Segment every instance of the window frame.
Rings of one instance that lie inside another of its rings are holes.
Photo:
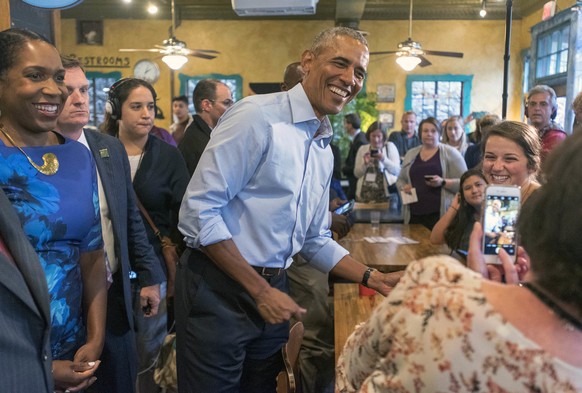
[[[413,82],[462,82],[462,89],[461,112],[463,113],[457,114],[465,118],[470,114],[471,102],[471,95],[473,75],[447,74],[435,74],[433,75],[407,75],[406,80],[406,95],[404,105],[404,110],[406,111],[413,110],[412,105],[412,86]]]
[[[114,79],[114,82],[120,80],[123,74],[119,71],[114,71],[106,73],[95,71],[87,71],[85,74],[89,82],[89,90],[90,94],[89,99],[89,109],[90,115],[88,124],[97,128],[100,124],[98,120],[100,115],[105,116],[105,105],[103,105],[103,111],[101,114],[97,109],[97,93],[95,83],[95,79]],[[105,102],[108,101],[106,97]],[[112,84],[109,84],[110,87]]]

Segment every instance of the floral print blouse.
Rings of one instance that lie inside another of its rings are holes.
[[[369,393],[390,392],[404,393],[439,392],[532,392],[582,392],[582,370],[552,356],[531,341],[492,308],[481,290],[482,278],[450,257],[438,256],[416,261],[410,265],[400,282],[386,299],[376,308],[367,322],[358,326],[349,338],[338,361],[336,380],[336,393],[363,392]]]

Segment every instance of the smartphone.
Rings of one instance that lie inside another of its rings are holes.
[[[425,182],[426,181],[431,181],[434,177],[434,175],[424,175]]]
[[[346,215],[352,211],[354,207],[355,203],[355,200],[352,199],[346,203],[337,208],[334,212],[334,213],[342,215]]]
[[[371,149],[370,152],[371,157],[377,156],[379,152],[379,150],[377,149]]]
[[[485,191],[485,197],[483,203],[482,211],[483,243],[482,249],[486,263],[500,264],[501,263],[497,256],[500,249],[504,249],[509,255],[516,256],[517,242],[516,225],[519,214],[520,206],[520,187],[516,186],[488,185]]]

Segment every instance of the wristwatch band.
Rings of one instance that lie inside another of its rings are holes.
[[[446,185],[446,179],[444,178],[442,178],[441,187],[445,187]]]
[[[368,267],[364,274],[362,279],[361,284],[369,288],[368,282],[371,274],[376,269],[369,267]]]

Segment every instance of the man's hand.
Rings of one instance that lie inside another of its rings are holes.
[[[140,293],[140,304],[144,313],[144,317],[151,317],[157,315],[160,301],[161,298],[160,293],[160,284],[156,284],[151,286],[141,288]]]
[[[368,287],[375,290],[385,296],[387,296],[398,282],[403,275],[404,271],[400,271],[388,273],[382,273],[374,269],[370,275],[368,282]]]
[[[513,258],[502,249],[499,252],[498,257],[502,264],[486,264],[485,259],[482,253],[481,248],[483,233],[480,222],[475,222],[470,238],[467,262],[467,266],[471,269],[479,273],[484,277],[493,281],[501,282],[504,275],[506,283],[517,283],[523,280],[528,272],[530,267],[530,258],[522,247],[518,247],[517,254],[517,260],[514,262]]]
[[[339,215],[335,213],[331,213],[332,215],[332,219],[331,228],[330,228],[333,232],[337,233],[339,238],[346,236],[350,229],[352,224],[348,217],[343,215]]]
[[[269,287],[264,291],[255,299],[259,311],[264,320],[268,323],[273,324],[285,322],[293,316],[300,320],[303,314],[305,314],[307,310],[298,305],[286,294],[275,288]]]
[[[332,212],[344,204],[347,203],[347,200],[343,200],[339,198],[335,198],[331,200],[329,204],[329,210]]]

